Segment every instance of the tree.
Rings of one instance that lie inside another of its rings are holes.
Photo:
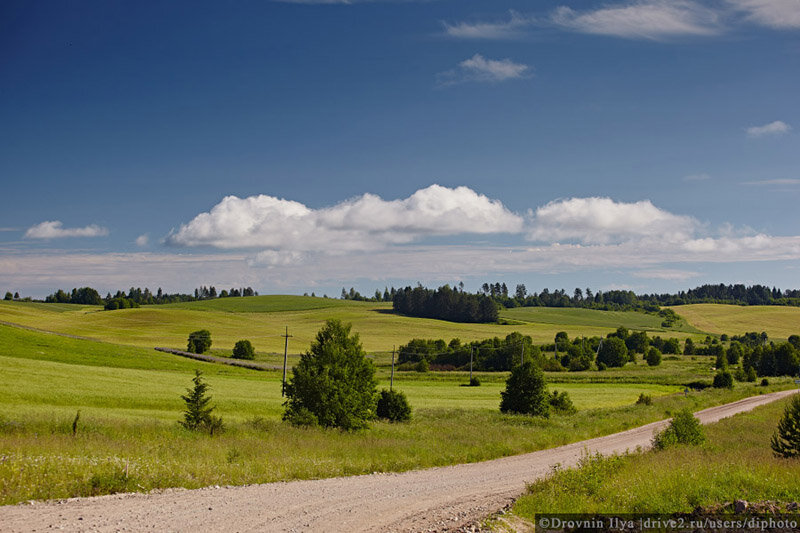
[[[13,294],[10,292],[6,292],[3,300],[10,301],[13,299]]]
[[[776,432],[771,439],[771,446],[776,456],[787,458],[793,458],[800,457],[800,395],[794,395],[790,403],[786,408],[777,428]]]
[[[649,366],[659,366],[662,360],[662,355],[660,351],[655,347],[651,347],[647,353],[646,360]]]
[[[705,439],[702,427],[699,421],[688,408],[684,408],[674,415],[668,427],[656,435],[653,440],[653,447],[660,450],[678,444],[701,444]]]
[[[618,337],[614,336],[602,341],[597,358],[598,365],[602,363],[607,367],[623,367],[628,360],[628,352],[624,340]]]
[[[202,380],[202,371],[196,370],[193,380],[193,387],[187,389],[187,394],[181,396],[186,405],[184,412],[184,420],[178,423],[185,428],[191,430],[203,430],[207,431],[211,434],[222,429],[222,418],[211,415],[215,407],[210,406],[211,397],[206,394],[210,386]]]
[[[713,383],[713,388],[725,388],[732,389],[734,385],[733,375],[727,370],[725,369],[720,371],[714,376]]]
[[[403,421],[407,421],[411,419],[411,408],[404,393],[397,391],[391,391],[383,389],[380,394],[377,404],[376,412],[378,417],[384,419],[395,422]]]
[[[549,417],[549,396],[546,390],[546,383],[543,371],[531,361],[526,361],[521,365],[515,366],[506,382],[506,389],[501,394],[500,410],[504,413],[514,413],[527,414],[536,416]]]
[[[255,358],[255,352],[253,346],[249,340],[238,340],[233,348],[232,357],[238,359],[244,359],[251,360]]]
[[[303,355],[287,385],[287,400],[283,419],[289,421],[296,421],[298,417],[310,413],[320,425],[327,427],[338,427],[349,430],[366,427],[369,421],[375,417],[377,383],[374,375],[375,370],[371,361],[367,359],[357,334],[350,334],[352,325],[329,319],[318,333],[309,350]]]
[[[203,329],[191,333],[188,338],[187,351],[194,353],[201,354],[207,351],[211,347],[212,343],[210,332],[208,330]]]

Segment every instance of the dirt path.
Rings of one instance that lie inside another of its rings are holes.
[[[547,450],[484,462],[393,474],[377,474],[352,477],[246,486],[184,490],[180,489],[148,494],[128,494],[0,507],[0,530],[7,532],[36,531],[60,529],[72,531],[295,531],[453,531],[469,525],[502,508],[523,492],[526,483],[545,475],[556,465],[573,466],[584,452],[610,454],[649,446],[653,433],[666,425],[665,420],[627,431]],[[788,390],[749,398],[697,412],[702,423],[710,423],[794,394],[797,390]]]

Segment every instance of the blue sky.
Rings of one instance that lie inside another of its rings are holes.
[[[800,286],[800,105],[800,3],[796,0],[483,2],[465,0],[346,2],[26,2],[4,2],[0,8],[0,162],[4,207],[0,213],[0,289],[41,297],[57,289],[91,284],[104,292],[133,285],[187,292],[199,285],[252,286],[262,292],[338,294],[343,285],[369,293],[385,285],[464,283],[471,289],[493,279],[530,288],[630,288],[639,292],[672,291],[705,283],[764,283],[785,288]]]

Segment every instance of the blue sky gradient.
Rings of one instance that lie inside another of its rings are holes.
[[[201,284],[223,287],[250,285],[262,292],[337,294],[344,285],[369,293],[384,285],[464,283],[473,290],[489,279],[526,284],[528,288],[629,287],[639,292],[672,291],[705,283],[763,283],[787,288],[800,286],[800,142],[800,2],[789,0],[554,2],[434,0],[417,2],[81,2],[3,2],[0,11],[0,162],[5,204],[0,216],[0,289],[35,296],[87,284],[104,291],[136,285],[186,292]],[[235,223],[220,224],[213,211],[228,195],[244,199],[260,195],[302,204],[309,212],[299,223],[284,204],[267,215],[265,205],[235,205]],[[357,207],[367,192],[389,203]],[[469,215],[512,216],[504,226]],[[214,223],[201,229],[196,218],[205,212]],[[278,242],[265,234],[297,235]]]

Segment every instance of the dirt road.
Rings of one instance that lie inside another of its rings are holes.
[[[542,451],[484,462],[393,474],[379,474],[342,478],[192,490],[181,489],[149,494],[128,494],[0,507],[0,531],[8,532],[65,530],[72,531],[301,531],[452,531],[473,523],[505,506],[524,491],[526,483],[545,475],[556,465],[573,466],[584,452],[610,454],[649,446],[653,434],[667,423],[661,421],[623,432]],[[798,391],[788,390],[749,398],[698,412],[697,416],[704,423],[710,423],[785,397]]]

